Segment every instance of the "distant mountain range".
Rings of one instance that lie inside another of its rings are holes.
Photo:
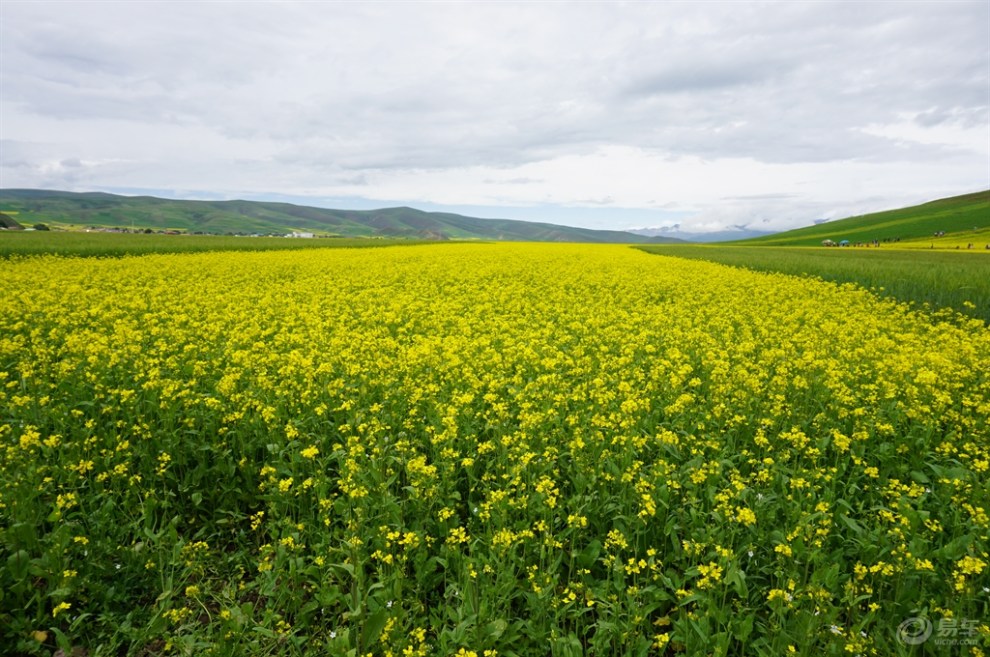
[[[104,193],[79,193],[46,190],[0,189],[0,213],[25,227],[41,223],[55,227],[172,230],[196,233],[229,234],[286,234],[292,232],[313,233],[317,236],[402,238],[436,240],[471,240],[613,243],[670,243],[683,241],[673,237],[609,230],[597,230],[526,221],[476,218],[449,213],[427,212],[408,207],[387,208],[378,210],[335,210],[273,202],[172,200],[146,196],[122,196]]]
[[[772,235],[772,231],[761,231],[749,229],[743,226],[734,226],[726,230],[704,233],[681,231],[679,223],[668,227],[657,227],[630,229],[627,231],[635,234],[652,237],[663,237],[690,242],[719,242],[746,239]]]
[[[753,245],[820,246],[825,239],[837,243],[845,240],[851,243],[895,242],[931,238],[935,233],[948,234],[987,230],[990,226],[990,190],[935,200],[918,205],[834,220],[820,218],[813,221],[812,225],[781,232],[767,232],[751,230],[743,226],[733,226],[729,230],[707,233],[696,233],[681,231],[679,226],[633,229],[629,231],[641,235],[674,238],[690,242],[714,242]]]

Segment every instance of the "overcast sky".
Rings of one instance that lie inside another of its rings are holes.
[[[681,224],[682,229],[702,231],[733,225],[778,229],[990,188],[990,1],[965,2],[603,3],[58,2],[1,0],[0,16],[0,186],[152,194],[166,197],[277,199],[330,207],[368,208],[401,205],[593,227],[619,228]]]

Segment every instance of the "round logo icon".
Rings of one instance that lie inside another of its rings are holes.
[[[933,631],[933,626],[930,620],[920,617],[912,617],[903,621],[897,628],[897,640],[903,645],[918,645],[924,643],[931,635]]]

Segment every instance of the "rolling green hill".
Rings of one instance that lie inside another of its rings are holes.
[[[925,239],[940,231],[950,234],[990,227],[990,190],[938,200],[915,206],[843,219],[766,236],[734,242],[730,244],[778,246],[817,246],[827,239],[835,241],[848,240],[853,243],[873,241]]]
[[[25,226],[40,223],[77,228],[89,226],[146,229],[167,229],[218,234],[284,234],[291,231],[304,231],[322,235],[353,238],[378,237],[441,240],[459,239],[617,243],[659,243],[680,241],[670,238],[643,236],[621,231],[596,230],[524,221],[476,218],[447,213],[426,212],[407,207],[365,211],[324,209],[284,203],[245,201],[205,201],[171,200],[146,196],[128,197],[102,193],[75,193],[58,191],[3,189],[0,193],[0,212],[8,211],[17,212],[18,221]]]

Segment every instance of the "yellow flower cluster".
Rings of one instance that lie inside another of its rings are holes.
[[[616,245],[448,244],[379,249],[162,255],[102,260],[43,257],[0,262],[0,527],[38,527],[43,536],[0,531],[0,551],[21,580],[0,603],[0,615],[21,618],[40,586],[70,597],[80,614],[116,614],[97,601],[119,561],[135,604],[152,605],[174,632],[211,632],[209,622],[226,624],[193,646],[233,637],[273,637],[271,646],[226,646],[224,654],[267,653],[298,633],[327,654],[665,654],[730,654],[748,642],[782,653],[797,645],[805,654],[896,653],[892,631],[914,609],[943,609],[976,619],[976,596],[987,584],[990,439],[990,333],[980,322],[916,312],[855,287],[653,255]],[[235,610],[214,622],[181,604]],[[69,602],[42,613],[64,621]],[[52,619],[31,617],[18,624],[30,629]]]

